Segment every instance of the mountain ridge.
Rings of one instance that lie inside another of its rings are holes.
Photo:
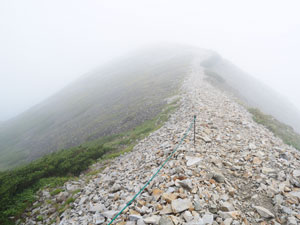
[[[211,58],[204,62],[203,61],[203,66],[208,69],[215,72],[219,75],[224,78],[229,85],[236,90],[245,103],[250,107],[254,107],[258,108],[264,112],[264,113],[272,115],[280,121],[289,125],[295,129],[300,134],[300,110],[296,107],[286,98],[281,95],[273,89],[266,84],[262,83],[257,79],[246,73],[232,63],[228,60],[224,59],[216,53],[210,57]]]
[[[187,46],[174,45],[162,46],[150,47],[120,58],[94,70],[84,75],[54,95],[19,116],[0,124],[0,170],[4,170],[27,163],[44,155],[58,150],[75,146],[105,136],[122,132],[132,128],[146,120],[150,119],[160,111],[165,103],[165,99],[175,93],[184,77],[194,58],[201,58],[198,62],[205,68],[215,73],[224,80],[227,85],[238,94],[242,101],[252,107],[256,107],[293,127],[297,132],[300,127],[300,112],[290,105],[286,99],[248,75],[213,51]]]
[[[169,50],[165,52],[155,49],[147,53],[138,53],[116,63],[111,63],[80,78],[56,94],[17,117],[4,123],[0,132],[0,152],[3,156],[0,160],[0,168],[11,168],[21,162],[26,163],[43,155],[57,150],[78,145],[84,142],[130,129],[157,114],[165,103],[165,99],[171,96],[176,92],[194,53],[189,50]]]
[[[157,170],[178,143],[196,115],[196,142],[194,146],[192,131],[184,140],[178,150],[157,176],[142,193],[116,220],[115,224],[197,224],[201,225],[210,224],[255,224],[286,224],[295,225],[299,223],[299,209],[296,205],[299,201],[300,155],[298,151],[284,143],[263,126],[254,122],[250,113],[230,96],[214,87],[205,80],[206,74],[197,62],[194,69],[186,79],[180,92],[180,106],[171,116],[164,126],[151,134],[135,146],[131,152],[122,155],[106,164],[101,162],[95,164],[90,168],[96,172],[89,176],[82,175],[77,181],[69,181],[59,188],[60,192],[50,197],[51,188],[39,192],[39,199],[30,216],[26,216],[25,225],[34,222],[39,218],[43,223],[50,224],[54,221],[60,224],[108,224],[117,214],[132,198]],[[64,209],[59,213],[53,208],[56,202],[66,202],[71,198],[72,202],[65,204]]]

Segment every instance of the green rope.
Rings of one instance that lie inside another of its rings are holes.
[[[134,200],[138,197],[149,184],[157,175],[160,171],[173,155],[177,150],[178,148],[182,143],[184,139],[185,139],[192,127],[195,122],[196,118],[196,116],[194,116],[194,118],[190,125],[188,129],[185,133],[183,137],[181,139],[177,146],[176,146],[172,152],[169,156],[159,168],[157,171],[148,181],[140,190],[123,208],[111,221],[108,225],[112,224],[113,221],[117,219],[120,214],[122,214],[122,213],[127,207],[131,205]]]

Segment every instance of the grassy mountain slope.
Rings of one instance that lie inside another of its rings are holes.
[[[102,137],[97,139],[72,148],[60,150],[42,157],[28,164],[10,170],[0,171],[0,224],[15,224],[16,220],[22,219],[22,215],[25,211],[36,199],[36,192],[40,189],[47,188],[52,190],[51,193],[57,191],[56,187],[61,185],[68,180],[77,180],[80,173],[84,171],[88,177],[98,171],[88,172],[91,168],[88,167],[96,161],[102,162],[103,168],[109,163],[109,160],[132,150],[136,143],[154,131],[162,126],[172,112],[177,108],[179,99],[175,98],[163,108],[161,112],[152,119],[148,120],[128,131],[113,135]],[[68,202],[75,200],[71,197],[63,204],[55,204],[55,208],[59,214],[68,208]]]
[[[120,59],[85,75],[65,88],[55,95],[12,120],[5,122],[0,129],[0,170],[11,168],[38,158],[48,153],[61,149],[76,146],[86,141],[90,141],[100,137],[118,133],[128,130],[155,116],[163,107],[166,98],[174,95],[190,66],[191,61],[195,54],[194,49],[177,47],[165,48],[148,49]]]

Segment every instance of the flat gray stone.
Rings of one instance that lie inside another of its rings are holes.
[[[212,224],[213,222],[213,215],[211,214],[205,214],[202,218],[204,224]]]
[[[113,193],[118,192],[120,189],[121,191],[121,185],[120,185],[116,183],[111,187],[111,190],[109,190]]]
[[[225,178],[222,174],[218,173],[214,173],[212,177],[216,182],[220,183],[224,183],[225,182]]]
[[[107,211],[100,214],[100,215],[105,217],[106,218],[112,219],[114,217],[118,214],[118,211],[110,210],[111,211]]]
[[[57,202],[60,203],[65,201],[69,195],[69,193],[67,192],[62,192],[60,193],[59,193],[56,199]]]
[[[187,164],[188,167],[199,164],[200,163],[202,159],[198,157],[194,157],[186,156]]]
[[[85,196],[81,197],[81,198],[79,202],[79,205],[81,205],[85,203],[88,198],[86,197],[88,196]]]
[[[97,204],[92,205],[89,210],[89,212],[102,212],[106,210],[106,208],[103,204],[99,203],[95,203]]]
[[[191,206],[192,208],[192,202],[188,199],[175,199],[177,200],[172,200],[171,205],[173,212],[176,213],[182,212],[190,208]]]
[[[293,176],[297,178],[298,177],[300,177],[300,170],[294,170],[293,172]]]
[[[144,219],[144,222],[147,224],[158,224],[161,217],[159,216],[153,215],[155,216],[148,217]]]
[[[292,196],[296,197],[300,199],[300,191],[296,192],[290,192],[289,194]]]
[[[202,205],[200,201],[198,200],[197,199],[194,203],[194,207],[195,211],[200,211],[202,209]]]
[[[138,215],[133,214],[129,215],[129,220],[132,221],[137,221],[143,219],[143,217],[139,215]]]
[[[226,212],[234,211],[236,209],[232,206],[233,205],[228,202],[225,202],[221,204],[220,210]]]
[[[261,217],[268,218],[274,218],[274,215],[267,209],[263,207],[259,206],[254,206],[254,207],[256,210],[261,216]]]
[[[145,223],[143,219],[141,219],[137,221],[137,225],[145,225]]]
[[[81,186],[70,184],[66,184],[66,190],[70,192],[72,192],[79,189],[80,187]]]
[[[159,225],[174,225],[171,219],[167,216],[162,216],[159,221]]]
[[[189,222],[193,220],[193,216],[189,211],[185,211],[183,214],[183,216],[186,222]]]
[[[95,223],[96,225],[103,224],[105,222],[105,218],[104,217],[99,215],[100,214],[95,214],[94,217]]]
[[[292,217],[288,217],[287,221],[287,225],[297,225],[298,224],[295,218],[296,217],[290,216]]]
[[[233,220],[232,218],[229,218],[225,219],[223,223],[225,224],[223,225],[231,225]]]
[[[192,181],[188,179],[185,180],[179,181],[178,180],[178,184],[185,189],[189,191],[193,190],[192,189]]]

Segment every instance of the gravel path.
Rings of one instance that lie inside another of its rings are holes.
[[[162,127],[136,145],[132,152],[117,158],[103,171],[88,181],[85,177],[65,184],[65,191],[52,198],[45,190],[40,200],[44,204],[34,210],[39,213],[27,218],[26,224],[41,224],[45,223],[70,224],[107,224],[117,213],[149,179],[174,148],[192,121],[194,114],[197,115],[196,144],[194,148],[192,131],[185,140],[168,164],[129,208],[117,219],[115,224],[171,224],[222,224],[226,225],[251,224],[300,224],[300,172],[299,153],[293,148],[288,146],[262,126],[255,123],[247,111],[228,96],[204,81],[203,69],[199,65],[199,60],[195,60],[190,75],[185,81],[182,87],[180,105],[178,109]],[[46,204],[46,198],[58,202],[63,202],[67,199],[71,192],[80,189],[78,193],[74,195],[75,200],[67,210],[59,216],[51,204]],[[42,215],[47,219],[42,222],[36,222],[37,215]]]

